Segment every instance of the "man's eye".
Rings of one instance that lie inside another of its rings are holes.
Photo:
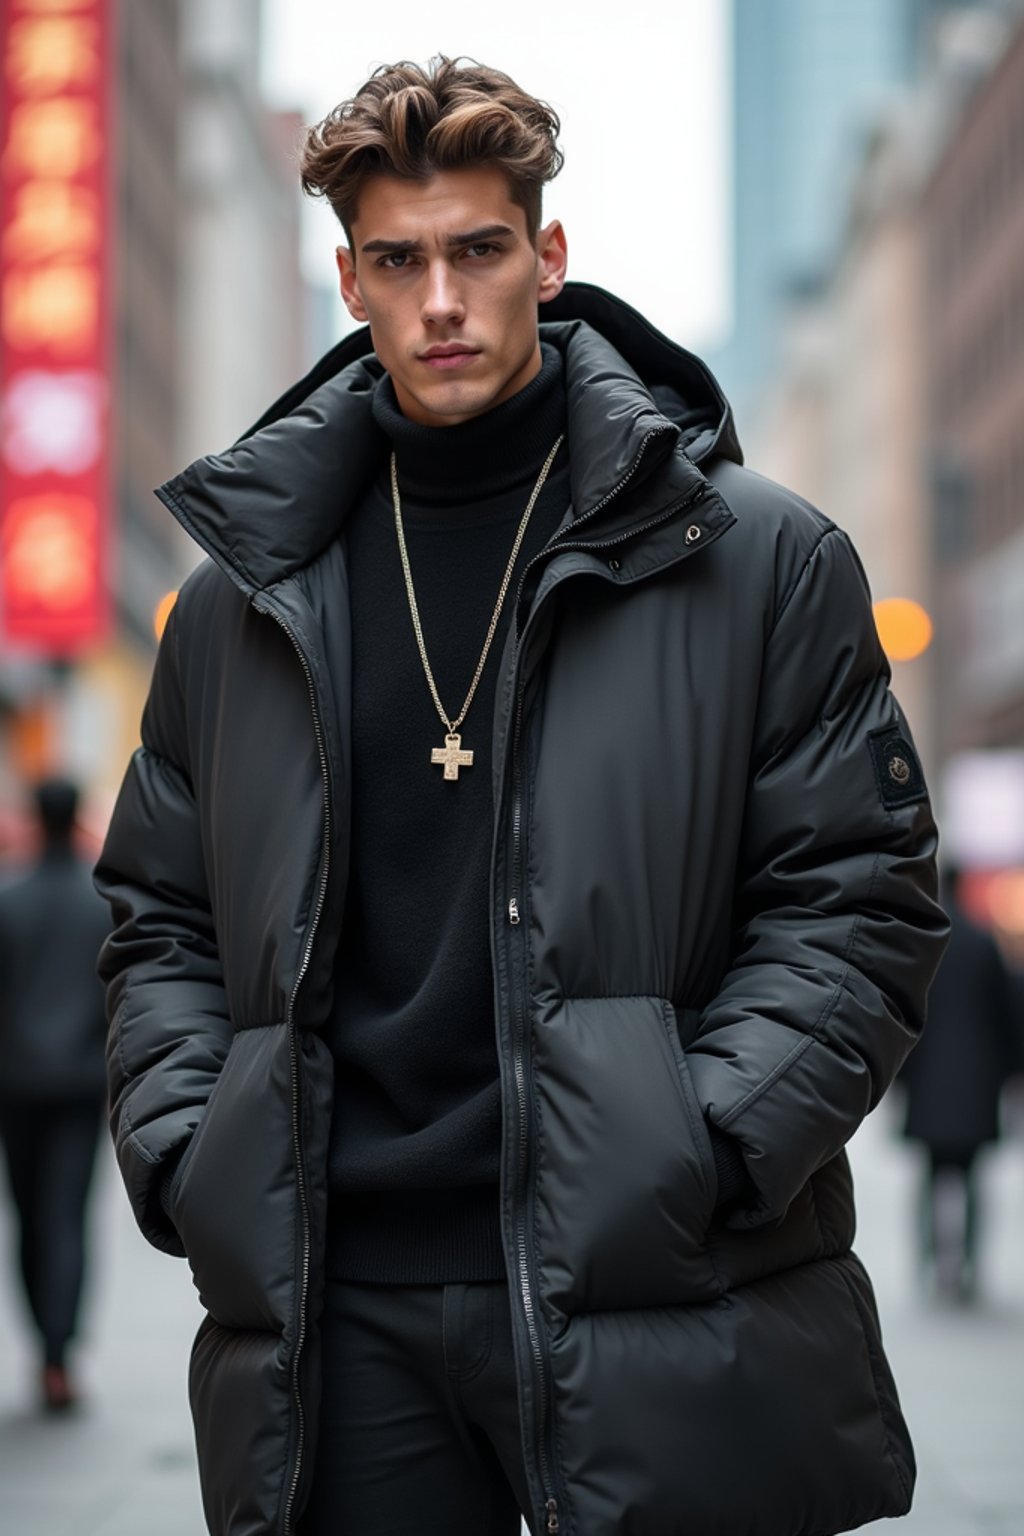
[[[394,252],[386,254],[380,258],[377,264],[380,267],[395,270],[400,270],[408,264],[411,258],[409,252]]]
[[[468,254],[479,257],[488,255],[497,251],[498,247],[489,242],[481,242],[468,248]]]

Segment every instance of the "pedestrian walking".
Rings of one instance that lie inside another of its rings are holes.
[[[50,778],[37,786],[34,803],[44,843],[39,860],[0,887],[0,1133],[17,1220],[20,1275],[39,1342],[42,1401],[51,1411],[70,1408],[78,1396],[68,1364],[68,1348],[74,1341],[85,1266],[85,1223],[86,1203],[106,1099],[105,1012],[95,969],[98,951],[110,928],[109,913],[93,888],[90,865],[74,850],[73,837],[79,792],[72,782]]]
[[[234,448],[193,465],[158,494],[211,558],[185,584],[162,641],[142,730],[97,872],[117,924],[102,959],[111,1023],[112,1121],[121,1169],[142,1230],[160,1249],[186,1255],[206,1310],[189,1376],[207,1519],[216,1536],[516,1532],[614,1536],[821,1536],[908,1508],[914,1465],[865,1272],[850,1251],[854,1212],[844,1147],[915,1041],[946,925],[934,898],[935,832],[914,744],[891,694],[861,569],[843,533],[810,506],[744,469],[728,405],[705,367],[602,289],[566,283],[566,233],[540,202],[561,161],[556,114],[496,69],[443,58],[383,68],[307,135],[301,176],[341,220],[340,291],[362,329],[343,341]],[[666,261],[656,210],[644,216],[607,188],[617,236]]]
[[[971,1303],[977,1296],[982,1217],[978,1172],[979,1152],[1000,1138],[1000,1096],[1010,1075],[1024,1066],[1020,1058],[1021,1027],[1013,984],[994,936],[971,919],[958,898],[959,872],[951,866],[944,873],[941,898],[951,921],[951,938],[930,994],[928,1027],[919,1049],[909,1057],[899,1076],[906,1096],[904,1135],[923,1144],[926,1156],[920,1186],[918,1232],[922,1277],[940,1298]]]

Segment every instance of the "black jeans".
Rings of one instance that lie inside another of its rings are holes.
[[[5,1150],[10,1187],[20,1226],[20,1267],[30,1311],[38,1328],[46,1365],[62,1365],[67,1344],[74,1335],[85,1264],[84,1226],[86,1201],[102,1124],[102,1106],[94,1102],[47,1103],[0,1101],[0,1136]]]
[[[419,1286],[374,1286],[328,1281],[323,1322],[323,1390],[312,1494],[301,1528],[302,1536],[336,1536],[343,1531],[359,1536],[519,1536],[521,1515],[528,1507],[514,1372],[508,1290],[505,1282]]]

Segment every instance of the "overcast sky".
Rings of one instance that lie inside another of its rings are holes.
[[[705,350],[722,338],[728,323],[729,256],[727,223],[729,203],[728,0],[649,0],[645,5],[585,6],[548,13],[540,6],[488,7],[479,0],[390,1],[356,7],[329,0],[264,0],[265,89],[274,105],[296,107],[314,121],[355,91],[375,65],[407,57],[420,62],[436,52],[469,55],[503,70],[554,107],[562,119],[565,168],[546,193],[545,217],[562,219],[569,240],[570,276],[609,288],[642,310],[660,328],[696,351]],[[330,210],[312,203],[306,233],[306,267],[324,281],[333,282],[333,249],[341,234]]]

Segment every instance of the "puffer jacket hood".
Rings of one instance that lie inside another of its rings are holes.
[[[373,351],[368,327],[345,337],[297,384],[284,394],[227,452],[200,460],[157,492],[197,541],[250,594],[301,568],[331,544],[380,463],[387,447],[371,413],[372,392],[383,371]],[[715,456],[742,462],[729,407],[712,375],[697,358],[667,339],[621,301],[589,284],[567,284],[559,298],[542,308],[541,336],[563,354],[568,401],[572,504],[576,518],[586,518],[631,472],[640,482],[675,452],[694,465]],[[595,388],[614,404],[603,416],[592,412],[591,401]],[[238,520],[238,505],[245,504],[245,520]],[[224,524],[228,507],[232,513],[229,530]]]
[[[573,512],[526,570],[501,660],[493,724],[494,807],[489,918],[503,1126],[500,1208],[532,1529],[574,1536],[826,1536],[908,1509],[914,1457],[884,1353],[870,1283],[853,1252],[853,1191],[843,1148],[917,1039],[946,927],[935,901],[935,829],[911,735],[889,688],[863,572],[844,534],[811,506],[743,468],[727,406],[704,368],[607,295],[577,285],[547,311],[545,335],[563,352]],[[123,1177],[141,1227],[155,1245],[187,1257],[207,1315],[194,1347],[189,1381],[207,1520],[213,1536],[294,1536],[314,1459],[334,1063],[323,1037],[344,915],[349,858],[352,652],[344,516],[386,453],[368,409],[376,369],[364,332],[348,339],[229,452],[196,463],[160,495],[211,556],[185,584],[162,640],[138,751],[125,779],[96,877],[116,916],[100,965],[108,987],[111,1121]],[[739,1210],[721,1209],[712,1131],[741,1157],[753,1194]]]

